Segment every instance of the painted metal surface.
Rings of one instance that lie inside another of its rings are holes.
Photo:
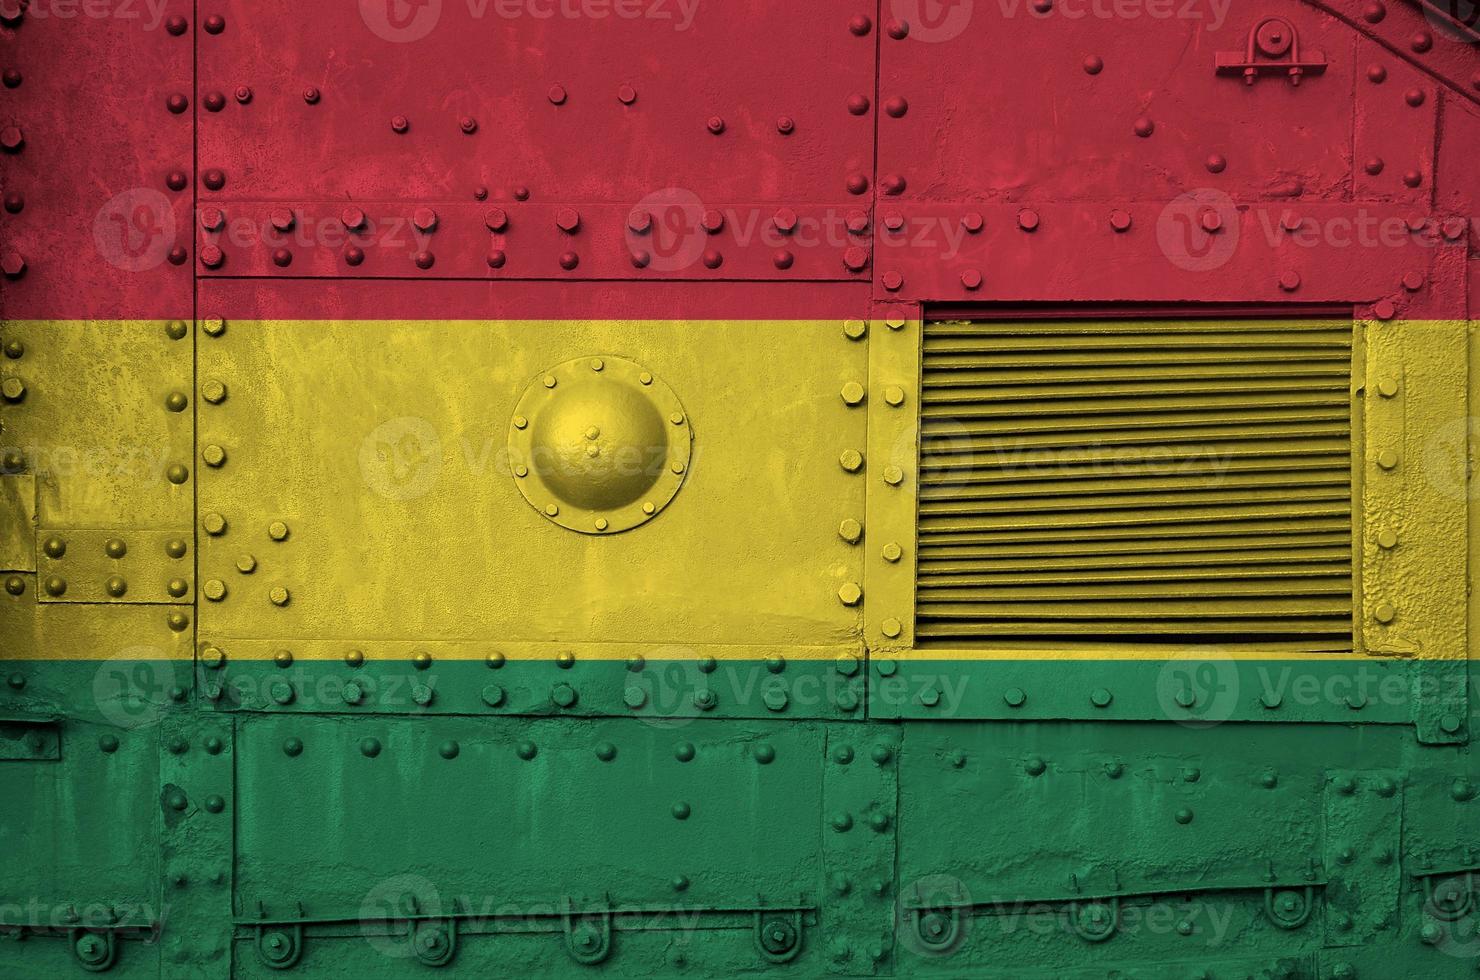
[[[1473,4],[1384,0],[1126,2],[545,0],[0,0],[0,854],[0,977],[799,976],[1349,978],[1474,975],[1480,952],[1471,670],[1473,445],[1480,71]]]

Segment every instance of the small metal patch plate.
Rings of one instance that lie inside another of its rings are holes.
[[[649,521],[666,507],[681,488],[689,467],[693,438],[691,422],[674,392],[654,374],[635,362],[618,357],[588,356],[564,362],[537,376],[519,399],[509,430],[509,467],[524,498],[551,522],[585,534],[608,534],[627,530]]]

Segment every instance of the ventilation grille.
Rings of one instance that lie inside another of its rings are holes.
[[[919,644],[1031,646],[1129,642],[1251,644],[1271,649],[1350,650],[1352,637],[1350,381],[1352,329],[1349,321],[1063,321],[928,322],[924,338],[916,634]]]

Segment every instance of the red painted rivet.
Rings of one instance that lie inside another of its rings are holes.
[[[22,83],[22,75],[20,71],[14,68],[7,68],[0,74],[0,78],[6,88],[18,88]]]
[[[793,118],[789,116],[779,116],[776,124],[778,132],[783,135],[790,135],[795,129],[795,122]]]
[[[224,94],[218,91],[209,91],[202,98],[202,104],[207,111],[212,112],[219,112],[224,108],[226,100]]]
[[[1039,215],[1032,209],[1026,208],[1020,210],[1017,215],[1019,227],[1025,231],[1034,231],[1039,225]]]
[[[9,250],[0,255],[0,270],[7,278],[16,279],[21,277],[26,272],[27,266],[26,260],[18,251]]]
[[[213,232],[219,230],[224,222],[224,214],[220,208],[212,207],[205,207],[200,210],[200,224],[204,230]]]
[[[902,194],[906,188],[907,184],[905,179],[902,175],[896,174],[891,174],[885,176],[881,182],[881,187],[886,195],[896,196]]]
[[[1097,75],[1104,69],[1104,63],[1102,58],[1096,55],[1090,55],[1085,58],[1083,62],[1083,70],[1090,75]]]
[[[894,118],[901,118],[908,112],[908,102],[904,97],[898,96],[894,96],[885,101],[884,107],[886,114]]]
[[[1214,209],[1209,208],[1202,211],[1199,217],[1200,226],[1207,232],[1212,233],[1217,232],[1222,226],[1222,219],[1220,214]]]
[[[1425,53],[1431,49],[1433,42],[1433,36],[1427,31],[1420,30],[1411,36],[1410,43],[1412,50],[1419,53]]]
[[[1227,161],[1223,155],[1216,153],[1212,153],[1205,159],[1205,166],[1208,171],[1212,173],[1221,173],[1226,169]]]
[[[973,269],[969,269],[962,272],[960,278],[962,284],[965,289],[972,291],[979,289],[982,284],[982,274],[977,270]]]
[[[1384,168],[1384,161],[1378,157],[1372,157],[1366,161],[1364,168],[1365,172],[1370,175],[1375,176],[1380,174]]]
[[[294,217],[291,211],[285,208],[275,208],[270,213],[270,221],[275,230],[282,232],[286,232],[291,230],[294,225]]]
[[[167,256],[168,261],[172,264],[177,266],[182,265],[188,260],[188,252],[182,245],[175,245],[170,250]]]
[[[1281,274],[1279,281],[1279,285],[1281,289],[1287,292],[1292,292],[1298,289],[1301,283],[1301,278],[1298,273],[1292,270],[1288,270]]]
[[[488,188],[483,185],[478,185],[473,192],[473,197],[475,200],[480,202],[486,200],[488,196]]]
[[[892,292],[897,291],[902,288],[904,280],[902,274],[895,272],[887,272],[882,277],[882,283],[885,289]]]
[[[635,88],[629,84],[624,84],[619,87],[617,96],[619,101],[625,105],[631,105],[636,101],[637,95]]]
[[[559,259],[559,263],[562,268],[568,271],[575,269],[579,263],[579,257],[577,253],[573,251],[567,251],[562,253]]]
[[[1373,305],[1373,313],[1376,318],[1383,321],[1391,320],[1396,314],[1396,308],[1394,303],[1389,300],[1381,300]]]
[[[1419,107],[1425,102],[1425,94],[1421,89],[1415,88],[1411,88],[1405,92],[1405,101],[1412,107]]]
[[[397,115],[392,117],[391,122],[391,127],[394,132],[398,134],[405,134],[409,129],[409,119],[403,115]]]
[[[1303,219],[1294,213],[1286,212],[1281,215],[1280,222],[1281,228],[1288,233],[1292,233],[1300,229],[1303,223]]]
[[[869,185],[869,181],[866,175],[856,173],[848,176],[846,187],[848,192],[855,195],[861,195],[867,192]]]
[[[170,112],[176,114],[180,114],[186,111],[189,106],[189,100],[185,95],[178,93],[170,95],[167,100],[167,107]]]
[[[556,224],[559,229],[569,234],[574,234],[580,227],[580,215],[575,209],[568,207],[562,207],[556,213]]]
[[[903,20],[895,20],[890,22],[887,28],[888,35],[893,39],[898,40],[902,40],[908,36],[910,28],[908,22]]]
[[[1370,64],[1367,70],[1367,77],[1370,82],[1376,84],[1380,84],[1386,80],[1387,76],[1387,71],[1384,66],[1377,64]]]
[[[188,176],[182,171],[175,170],[167,174],[165,182],[166,186],[169,190],[178,192],[184,190],[188,185]]]
[[[777,269],[784,270],[791,268],[794,262],[794,256],[788,249],[778,249],[773,254],[773,264]]]
[[[344,252],[345,262],[351,266],[358,266],[364,261],[365,254],[361,248],[355,245],[349,245]]]
[[[412,218],[414,227],[423,232],[431,232],[437,227],[438,217],[435,211],[428,207],[419,207],[414,210]]]
[[[1133,124],[1133,130],[1138,137],[1146,138],[1153,134],[1155,127],[1154,123],[1149,117],[1141,116],[1136,119]]]
[[[725,122],[720,116],[712,116],[707,119],[706,126],[708,131],[715,135],[721,135],[725,130]]]
[[[1375,24],[1381,22],[1386,15],[1386,8],[1382,2],[1370,2],[1365,5],[1362,13],[1363,19],[1370,23]]]
[[[701,224],[705,231],[710,234],[716,234],[724,227],[724,216],[717,210],[710,209],[704,212],[701,218]]]
[[[631,252],[631,258],[633,266],[640,269],[645,268],[650,264],[651,256],[647,250],[641,249],[636,249]]]
[[[886,214],[884,220],[885,227],[888,231],[896,233],[903,229],[905,222],[903,215],[898,212],[891,211]],[[968,219],[963,219],[963,223],[967,220]]]
[[[1451,218],[1444,221],[1442,225],[1441,232],[1445,239],[1451,241],[1457,241],[1464,235],[1467,227],[1467,220],[1462,218]]]
[[[869,229],[869,219],[866,212],[854,209],[847,212],[845,216],[845,225],[848,231],[855,235],[864,235]]]
[[[1041,14],[1047,14],[1052,10],[1053,4],[1052,0],[1033,0],[1033,7],[1035,11]]]
[[[860,116],[866,114],[869,110],[871,104],[869,98],[861,94],[852,94],[847,101],[847,111],[851,114]]]
[[[862,272],[868,265],[868,251],[861,247],[851,247],[844,250],[843,261],[845,268],[852,272]]]
[[[1405,289],[1410,292],[1415,292],[1422,288],[1425,280],[1423,274],[1414,270],[1405,274],[1402,279],[1402,283]]]
[[[5,211],[11,214],[18,214],[24,209],[25,203],[23,195],[18,192],[12,191],[5,194],[3,206]]]
[[[223,17],[217,14],[214,14],[207,17],[203,26],[207,33],[214,35],[218,35],[222,33],[226,27],[226,23]]]
[[[796,212],[792,209],[783,207],[777,210],[773,218],[773,223],[778,232],[784,235],[789,235],[795,230],[798,219]]]
[[[302,96],[305,102],[310,105],[317,104],[321,98],[321,93],[319,89],[315,87],[309,87],[304,89]]]
[[[490,209],[485,215],[484,222],[485,226],[490,232],[497,233],[503,232],[507,226],[508,220],[506,212],[501,208],[494,207]]]
[[[203,265],[209,269],[215,269],[220,267],[224,262],[224,254],[218,246],[208,244],[202,247],[199,252],[200,259]]]
[[[724,260],[720,252],[714,249],[706,249],[702,256],[702,261],[705,266],[710,269],[718,269]]]
[[[169,17],[166,21],[166,31],[173,36],[180,36],[184,34],[188,28],[188,23],[185,17],[177,14]]]
[[[547,90],[547,97],[550,102],[557,106],[563,105],[567,99],[567,93],[564,87],[559,84],[554,84]]]
[[[1405,220],[1406,225],[1410,232],[1416,234],[1422,231],[1427,227],[1428,221],[1424,216],[1418,215],[1414,215]]]
[[[1110,214],[1110,224],[1113,230],[1117,232],[1125,232],[1131,227],[1132,221],[1131,215],[1126,211],[1122,209],[1113,209]]]
[[[274,264],[280,267],[286,267],[292,263],[292,254],[286,247],[281,247],[274,250],[272,257]]]
[[[1423,179],[1422,174],[1416,170],[1410,170],[1405,172],[1402,179],[1404,184],[1410,188],[1416,188],[1422,185]]]
[[[414,257],[414,262],[417,267],[423,270],[428,270],[435,264],[435,256],[429,251],[423,250],[417,252]]]
[[[504,251],[500,249],[491,249],[487,257],[487,263],[489,267],[495,269],[502,268],[506,262],[506,255]]]
[[[972,211],[966,213],[961,219],[961,225],[969,234],[977,234],[984,228],[984,217],[978,212]]]
[[[852,34],[860,37],[868,35],[871,31],[872,25],[871,19],[867,16],[860,14],[852,17],[849,21],[849,29]]]
[[[635,209],[629,213],[627,225],[629,230],[636,234],[645,234],[650,230],[652,222],[651,214],[647,211],[642,209]]]
[[[362,209],[351,206],[344,209],[341,214],[341,221],[345,228],[351,231],[355,231],[360,229],[366,224],[366,216]]]
[[[221,170],[216,168],[212,168],[205,171],[202,176],[202,182],[207,189],[214,191],[218,191],[222,189],[226,181],[225,173]]]
[[[244,105],[248,104],[252,101],[253,95],[252,89],[248,86],[243,85],[236,88],[234,94],[236,101],[240,104]]]
[[[520,184],[512,189],[512,193],[515,199],[519,201],[527,201],[531,195],[529,188]]]
[[[465,134],[470,135],[476,133],[478,126],[477,120],[470,116],[462,116],[459,120],[459,130]]]

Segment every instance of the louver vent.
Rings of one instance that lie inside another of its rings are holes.
[[[924,336],[916,635],[919,644],[1021,646],[1147,642],[1255,645],[1269,649],[1343,650],[1352,648],[1350,321],[1023,321],[929,322]]]

